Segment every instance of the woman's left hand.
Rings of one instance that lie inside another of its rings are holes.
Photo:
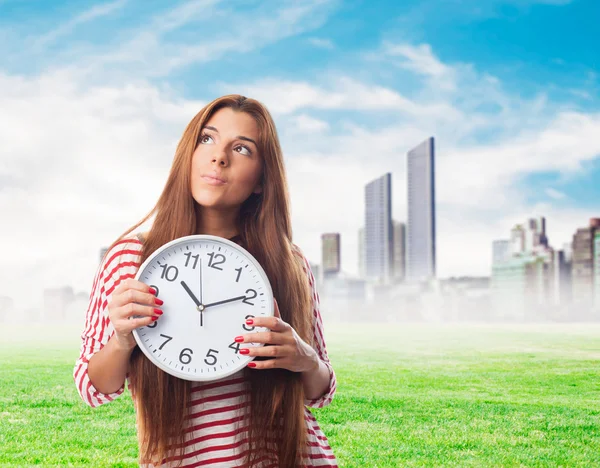
[[[246,325],[267,328],[271,331],[246,334],[236,337],[235,341],[241,343],[263,343],[270,346],[240,348],[240,354],[273,358],[268,360],[252,361],[247,366],[256,369],[264,369],[283,368],[295,372],[308,372],[319,368],[319,359],[315,350],[301,338],[291,326],[282,320],[276,299],[274,305],[275,317],[255,317],[246,321]]]

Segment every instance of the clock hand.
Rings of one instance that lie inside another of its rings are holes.
[[[244,295],[237,297],[209,304],[205,305],[205,309],[209,307],[223,304],[240,300],[240,299],[244,299],[247,297]]]
[[[200,302],[202,302],[202,298],[203,294],[202,289],[202,259],[199,259],[199,262],[200,266],[199,270],[200,276],[199,274],[200,284]]]
[[[196,297],[184,281],[183,280],[180,282],[181,284],[188,294],[192,299],[198,308],[199,307],[202,305],[201,303]]]
[[[199,260],[200,266],[199,270],[200,274],[200,301],[202,304],[202,298],[203,294],[202,289],[202,259],[200,258]],[[203,326],[203,315],[204,307],[199,307],[200,315],[200,326]]]

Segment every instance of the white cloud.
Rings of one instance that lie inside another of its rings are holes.
[[[567,197],[564,193],[552,188],[547,188],[545,191],[546,195],[551,198],[557,200],[561,200]]]
[[[329,123],[325,121],[317,119],[305,114],[301,114],[291,119],[290,127],[290,131],[300,133],[316,133],[325,131],[329,129]]]
[[[400,62],[400,66],[419,74],[431,77],[440,78],[447,78],[455,73],[452,68],[442,63],[433,53],[430,44],[422,44],[415,46],[408,44],[402,44],[384,43],[384,52],[390,56],[401,57],[406,60]]]
[[[36,38],[33,46],[36,48],[41,48],[46,46],[60,38],[71,34],[77,27],[101,17],[107,16],[116,11],[124,7],[128,0],[117,0],[107,3],[95,5],[84,12],[80,13],[63,23],[59,25],[52,30]]]
[[[317,85],[304,81],[297,81],[270,79],[265,79],[253,84],[221,85],[222,92],[230,92],[238,90],[265,102],[274,114],[288,114],[304,109],[375,111],[392,111],[405,114],[411,117],[417,117],[454,120],[463,117],[457,109],[445,103],[419,103],[412,101],[393,89],[358,81],[349,76],[338,76],[329,80],[322,85]]]
[[[319,27],[324,23],[331,7],[331,0],[310,0],[300,4],[290,1],[278,2],[276,7],[263,4],[255,11],[221,10],[216,9],[221,0],[200,0],[185,3],[166,13],[162,13],[153,18],[150,26],[135,31],[130,39],[118,48],[93,57],[93,68],[103,68],[109,65],[118,64],[135,73],[159,77],[166,76],[176,70],[194,63],[201,63],[216,60],[228,53],[247,53],[278,41]],[[202,28],[204,39],[190,41],[173,39],[165,33],[190,24],[194,24]],[[223,16],[226,16],[227,27],[223,27]],[[253,27],[232,27],[232,25],[249,25]]]
[[[315,47],[324,49],[331,50],[335,49],[335,45],[333,43],[330,39],[319,38],[317,37],[312,37],[307,39],[307,42]]]

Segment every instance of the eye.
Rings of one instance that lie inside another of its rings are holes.
[[[240,145],[236,147],[235,146],[234,150],[239,152],[240,153],[248,156],[252,154],[252,151],[247,147],[243,145]]]
[[[209,144],[209,142],[214,142],[213,138],[210,135],[206,134],[202,134],[200,139],[200,143],[205,144]]]

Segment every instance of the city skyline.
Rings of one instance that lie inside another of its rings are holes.
[[[349,4],[332,1],[280,2],[270,7],[258,2],[172,2],[140,8],[136,2],[109,1],[76,5],[60,2],[27,4],[10,0],[1,2],[0,107],[2,150],[0,176],[0,214],[8,228],[0,231],[0,245],[8,246],[0,276],[0,296],[12,296],[18,304],[42,306],[44,289],[70,284],[78,291],[90,289],[97,266],[98,247],[107,245],[151,210],[164,185],[179,137],[195,113],[213,98],[233,91],[262,101],[273,115],[284,151],[290,194],[294,240],[312,262],[320,262],[320,233],[341,232],[341,260],[351,274],[358,270],[358,232],[363,220],[356,212],[362,204],[362,186],[389,171],[395,193],[406,193],[406,152],[429,135],[436,135],[437,165],[437,276],[488,275],[492,262],[488,244],[507,226],[541,213],[552,221],[550,234],[557,246],[570,241],[573,227],[594,216],[600,194],[600,72],[596,58],[597,33],[589,18],[598,17],[598,2],[588,0],[461,2],[385,2],[375,9],[366,0]],[[405,207],[395,202],[391,218],[400,221],[408,219]],[[256,27],[231,29],[238,22]]]

